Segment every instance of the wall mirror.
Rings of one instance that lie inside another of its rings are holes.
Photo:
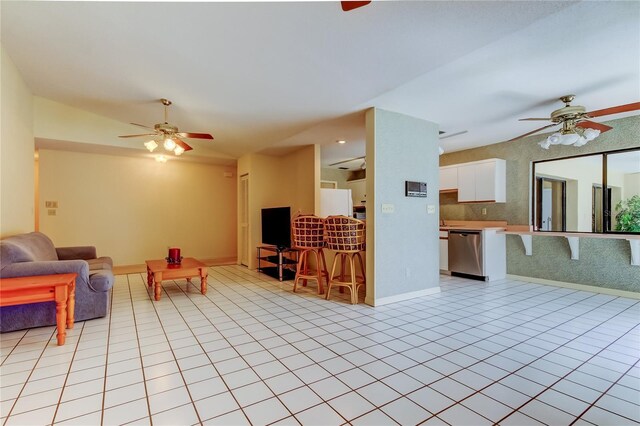
[[[534,230],[548,232],[636,233],[640,233],[640,148],[631,149],[534,162],[533,167],[532,197],[534,201],[532,214]]]

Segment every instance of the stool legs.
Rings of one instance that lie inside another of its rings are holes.
[[[364,284],[365,280],[364,275],[364,267],[362,258],[359,252],[352,253],[338,252],[334,260],[329,278],[329,283],[325,299],[328,300],[330,295],[330,291],[333,285],[338,285],[341,289],[345,287],[349,288],[351,303],[356,305],[358,302],[358,290],[360,286]],[[363,273],[361,278],[357,276],[355,261],[354,257],[358,257],[358,260]],[[336,268],[339,262],[342,267],[339,275],[339,279],[336,279]],[[346,280],[347,276],[345,274],[346,264],[348,264],[349,270],[349,281]]]
[[[293,292],[297,290],[298,283],[301,279],[303,282],[303,286],[306,286],[308,280],[311,279],[316,280],[318,284],[318,294],[324,294],[324,287],[322,282],[322,278],[325,277],[328,283],[329,280],[325,257],[322,249],[305,249],[300,254],[297,266],[296,275],[294,283]],[[316,265],[315,273],[312,274],[309,270],[309,253],[313,253],[315,257]]]

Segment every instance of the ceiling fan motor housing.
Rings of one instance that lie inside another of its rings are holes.
[[[570,120],[582,119],[587,118],[586,109],[582,106],[566,106],[557,110],[556,110],[551,113],[551,121],[558,123],[563,121]]]
[[[178,128],[177,127],[167,123],[160,123],[154,125],[154,129],[159,132],[161,132],[164,134],[174,134],[178,132]]]

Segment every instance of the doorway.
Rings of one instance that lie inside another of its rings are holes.
[[[543,231],[566,231],[566,181],[542,177],[537,177],[537,199],[538,199],[536,215],[536,225],[538,230]]]
[[[603,189],[602,185],[594,184],[592,190],[592,232],[596,232],[600,233],[604,232],[604,229],[609,230],[611,229],[611,214],[604,214],[604,212],[611,209],[612,201],[612,188],[607,186],[606,195],[606,200],[603,201]],[[606,201],[606,205],[602,202]],[[603,230],[603,222],[605,227]],[[602,220],[604,215],[604,221]]]
[[[239,229],[240,237],[240,264],[249,267],[249,250],[250,246],[249,241],[249,175],[245,174],[240,177],[240,189],[239,199],[240,203],[239,210],[240,221],[239,219],[240,231]]]

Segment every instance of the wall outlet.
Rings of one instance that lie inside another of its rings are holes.
[[[487,215],[487,209],[486,207],[481,209],[481,214],[483,215]]]
[[[50,216],[56,216],[56,210],[54,209],[48,209],[47,214]]]
[[[395,206],[392,204],[382,204],[382,213],[388,214],[393,213],[394,213],[395,209]]]
[[[45,208],[58,208],[58,202],[56,201],[45,201]]]
[[[436,208],[436,206],[434,205],[428,205],[427,208],[427,213],[430,214],[435,214]]]

